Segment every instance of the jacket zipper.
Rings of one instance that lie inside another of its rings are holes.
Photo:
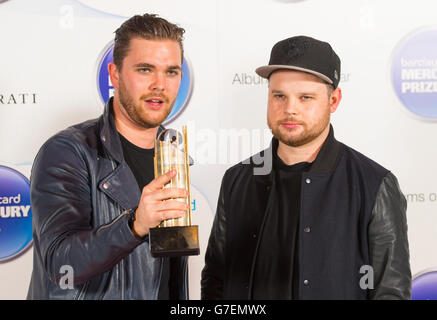
[[[124,259],[122,259],[119,264],[121,281],[121,300],[125,300],[125,293],[124,274]],[[119,215],[119,216],[116,220],[120,217],[125,214],[125,212],[121,212],[121,208],[120,208],[119,204],[117,204],[117,208]],[[109,159],[110,159],[113,171],[114,171],[116,167],[114,162],[112,158],[109,155]]]
[[[124,275],[124,260],[123,258],[120,262],[121,274],[121,282],[122,286],[121,295],[121,300],[125,300],[125,294]],[[122,216],[121,210],[119,204],[118,206],[117,204],[118,210],[121,214]]]

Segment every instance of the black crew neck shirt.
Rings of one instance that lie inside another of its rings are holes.
[[[137,182],[141,192],[144,187],[154,179],[154,149],[143,149],[133,144],[120,134],[119,135],[125,160],[132,172]],[[170,293],[169,289],[170,285],[170,263],[169,258],[163,258],[162,268],[162,272],[158,296],[158,300],[166,300],[170,299]]]
[[[133,144],[120,134],[119,135],[123,151],[124,158],[135,177],[139,186],[140,190],[154,179],[154,148],[150,149],[144,149],[137,146]]]
[[[298,299],[298,293],[299,276],[298,259],[298,240],[302,173],[307,171],[311,168],[311,163],[303,162],[292,165],[286,165],[274,151],[273,160],[273,167],[275,175],[275,185],[272,189],[272,200],[270,208],[266,213],[264,228],[259,248],[259,257],[257,261],[254,277],[253,294],[253,299]]]

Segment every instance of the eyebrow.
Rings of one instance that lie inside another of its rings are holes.
[[[149,68],[154,69],[157,68],[153,65],[146,63],[139,63],[134,65],[134,68]],[[169,70],[181,70],[181,66],[177,65],[173,65],[166,68]]]
[[[177,65],[173,65],[175,66],[169,66],[169,68],[167,69],[176,70],[174,69],[181,70],[181,66]]]
[[[310,91],[300,91],[302,92],[298,92],[298,94],[303,95],[317,95],[318,93]],[[272,88],[271,93],[276,94],[274,93],[284,94],[284,92],[280,90],[274,89],[273,90]]]

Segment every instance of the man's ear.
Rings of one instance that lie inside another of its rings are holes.
[[[114,62],[110,62],[108,66],[108,70],[111,82],[114,88],[114,89],[118,88],[119,78],[119,72],[117,67]]]
[[[335,112],[342,98],[342,93],[340,88],[338,86],[331,94],[330,98],[329,99],[330,111],[331,113]]]

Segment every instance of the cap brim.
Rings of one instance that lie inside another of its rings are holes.
[[[295,66],[285,65],[266,65],[268,66],[263,66],[258,68],[255,70],[258,75],[264,78],[268,79],[273,72],[282,69],[294,70],[299,71],[306,72],[314,75],[320,78],[330,84],[333,84],[333,81],[326,76],[318,72],[312,70],[299,67]]]

